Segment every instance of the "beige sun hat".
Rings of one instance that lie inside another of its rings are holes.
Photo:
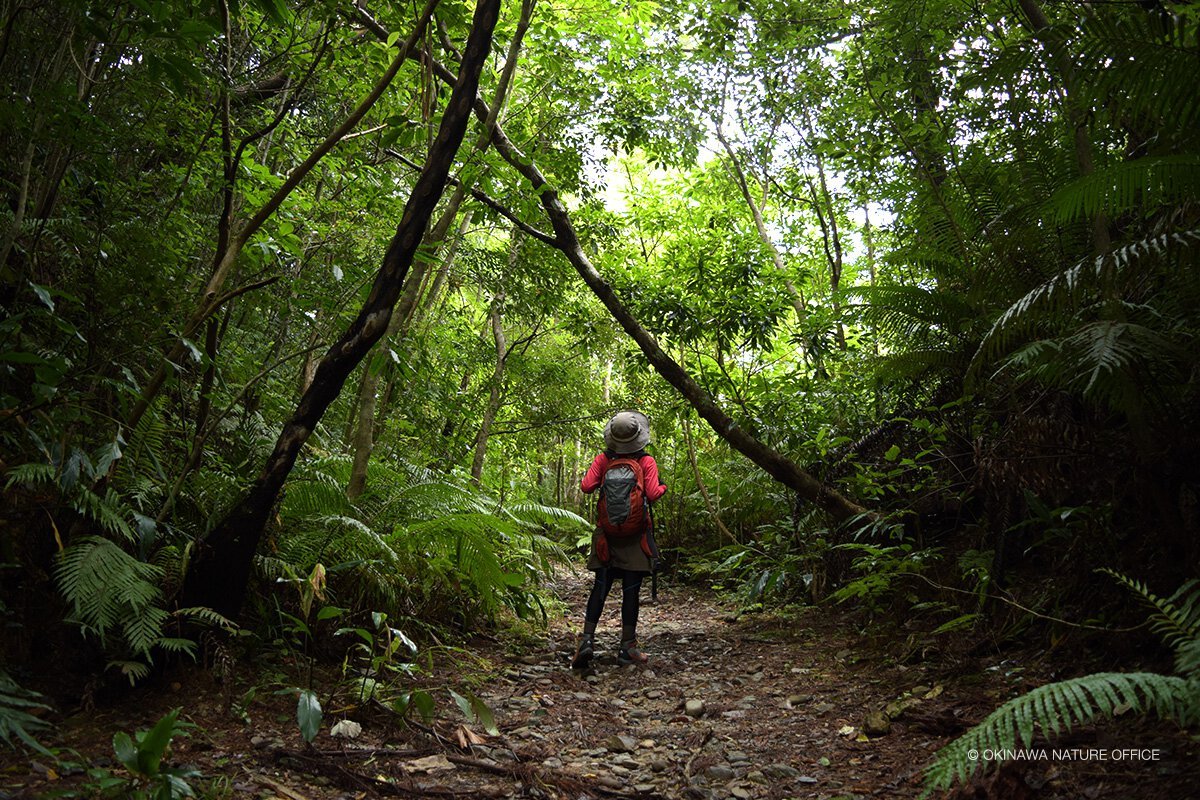
[[[607,448],[617,454],[627,454],[636,452],[643,449],[650,442],[650,428],[648,418],[642,413],[635,411],[624,411],[616,413],[606,425],[604,431],[604,440]]]

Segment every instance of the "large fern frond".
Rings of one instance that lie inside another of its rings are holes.
[[[1200,198],[1200,155],[1180,155],[1141,158],[1097,170],[1059,189],[1049,202],[1049,214],[1056,222],[1062,224],[1083,218],[1090,218],[1103,211],[1112,217],[1131,210]]]
[[[63,595],[72,606],[74,620],[104,640],[111,629],[120,626],[126,634],[135,637],[128,643],[138,652],[146,652],[155,637],[161,633],[161,624],[166,620],[166,612],[159,608],[161,570],[153,565],[139,561],[126,553],[114,543],[101,537],[84,537],[64,549],[55,572],[55,578]]]
[[[1131,118],[1150,119],[1181,132],[1193,131],[1200,122],[1200,93],[1196,92],[1195,79],[1198,26],[1185,15],[1166,13],[1144,13],[1135,8],[1132,14],[1091,14],[1081,29],[1079,40],[1081,53],[1095,67],[1084,74],[1097,105],[1112,105],[1113,111]]]
[[[982,723],[940,750],[926,774],[928,790],[945,789],[957,782],[968,780],[986,761],[978,756],[985,751],[1008,751],[1031,746],[1037,733],[1053,737],[1078,725],[1113,716],[1126,710],[1143,713],[1153,711],[1162,718],[1175,720],[1185,725],[1194,724],[1200,717],[1200,680],[1149,673],[1097,673],[1040,687],[1006,703],[989,715]]]
[[[1037,325],[1095,292],[1108,270],[1113,270],[1114,279],[1152,259],[1166,260],[1200,247],[1200,228],[1187,231],[1157,235],[1131,243],[1102,256],[1081,261],[1026,293],[999,316],[981,342],[972,361],[968,376],[976,375],[981,366],[1012,346],[1013,342],[1035,329]]]
[[[1169,597],[1163,598],[1152,593],[1146,585],[1113,570],[1104,569],[1099,570],[1111,576],[1135,593],[1143,603],[1153,610],[1150,620],[1152,629],[1161,636],[1166,644],[1176,650],[1176,671],[1183,675],[1193,676],[1197,669],[1195,658],[1197,651],[1196,645],[1200,640],[1200,580],[1194,579],[1188,581]]]

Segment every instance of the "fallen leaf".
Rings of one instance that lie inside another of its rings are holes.
[[[848,737],[852,737],[857,733],[857,729],[854,726],[847,725],[838,730],[838,736]]]
[[[453,764],[442,754],[433,755],[405,762],[405,767],[409,770],[415,772],[430,772],[447,770],[451,770],[455,768]]]

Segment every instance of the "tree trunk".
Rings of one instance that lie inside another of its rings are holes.
[[[509,350],[503,329],[502,308],[504,296],[502,291],[493,300],[490,312],[491,327],[495,346],[496,360],[489,397],[475,442],[471,471],[471,483],[476,487],[480,486],[490,431],[501,404],[506,363]],[[509,259],[514,260],[518,244],[514,239],[512,254]]]
[[[1046,33],[1051,26],[1051,22],[1037,0],[1018,0],[1018,4],[1034,37],[1041,41],[1053,58],[1062,84],[1067,119],[1071,125],[1076,161],[1080,176],[1087,176],[1094,172],[1093,150],[1087,127],[1089,115],[1088,110],[1080,105],[1079,94],[1076,90],[1075,71],[1070,55],[1062,47],[1062,43],[1047,37]],[[1111,250],[1111,239],[1108,231],[1109,221],[1106,214],[1098,212],[1093,222],[1093,249],[1097,256]]]
[[[564,206],[532,160],[520,153],[497,125],[493,142],[507,162],[528,179],[533,190],[539,197],[554,230],[559,247],[588,287],[605,306],[615,320],[638,345],[654,369],[684,397],[720,436],[777,480],[818,505],[840,522],[867,510],[814,478],[793,462],[755,438],[719,407],[707,393],[660,347],[655,339],[632,315],[592,264],[583,249]],[[482,100],[476,99],[476,116],[486,116],[487,110]]]
[[[383,334],[432,214],[448,181],[450,169],[463,139],[477,92],[481,72],[488,55],[501,1],[478,0],[460,69],[426,163],[417,180],[369,294],[355,321],[319,362],[314,379],[279,436],[274,451],[248,493],[209,534],[199,539],[183,592],[188,604],[208,606],[230,617],[236,617],[243,603],[255,553],[268,517],[304,443],[341,390],[347,378]]]
[[[752,214],[760,240],[770,253],[775,267],[783,282],[799,321],[804,319],[807,314],[803,296],[791,280],[783,256],[767,230],[761,209],[751,192],[743,171],[730,144],[717,124],[716,130],[717,136],[729,158],[731,171]]]
[[[720,532],[734,544],[739,544],[738,539],[722,522],[704,483],[698,466],[698,462],[690,428],[690,421],[685,417],[682,422],[683,430],[690,463],[697,486],[710,517]]]

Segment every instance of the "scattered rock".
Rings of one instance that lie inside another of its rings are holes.
[[[564,765],[561,759],[555,757],[551,757],[542,762],[544,767],[556,770],[561,769]]]
[[[797,778],[799,783],[806,784],[815,784],[819,782],[817,778],[810,776],[802,775]]]
[[[649,699],[653,700],[662,698],[665,694],[659,690],[649,690],[645,692],[645,696]]]
[[[705,704],[703,700],[695,699],[686,701],[684,711],[688,717],[698,718],[703,716],[706,710]]]
[[[795,708],[810,703],[813,697],[811,694],[795,694],[787,697],[786,704],[788,708]]]
[[[637,741],[634,737],[621,734],[610,736],[605,742],[605,747],[609,752],[620,753],[629,753],[636,749],[637,745]]]
[[[705,770],[705,774],[710,780],[719,781],[727,781],[735,778],[735,772],[730,766],[722,764],[717,764],[709,767]]]
[[[739,800],[748,800],[752,797],[752,793],[746,788],[739,786],[735,786],[730,791],[731,795]]]
[[[876,710],[867,714],[861,726],[864,733],[869,736],[882,736],[890,733],[891,727],[891,722],[887,715],[882,710]]]
[[[788,779],[795,778],[800,776],[800,772],[789,765],[779,763],[769,765],[762,770],[768,777],[779,779]]]
[[[836,708],[835,704],[827,702],[823,702],[813,706],[813,710],[815,713],[822,714],[828,713],[832,711]]]

